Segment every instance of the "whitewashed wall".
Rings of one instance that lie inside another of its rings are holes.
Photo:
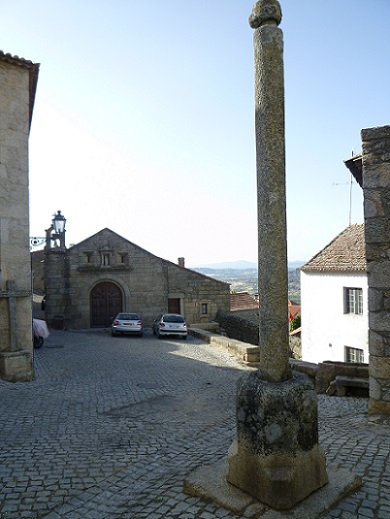
[[[335,273],[325,273],[301,272],[302,354],[302,360],[317,363],[327,360],[338,361],[345,361],[345,346],[364,350],[364,362],[368,362],[368,286],[366,273],[357,274]],[[363,315],[344,314],[344,287],[357,288],[363,288]]]

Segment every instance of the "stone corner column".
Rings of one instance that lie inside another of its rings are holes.
[[[388,422],[390,418],[390,254],[390,214],[389,210],[390,196],[390,126],[375,127],[361,130],[363,157],[363,184],[365,233],[367,268],[369,289],[368,294],[369,326],[369,356],[370,393],[368,413],[370,421],[381,422]]]

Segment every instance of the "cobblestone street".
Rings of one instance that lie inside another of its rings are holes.
[[[183,493],[183,480],[193,468],[224,458],[235,435],[235,389],[237,378],[249,370],[226,353],[189,336],[187,341],[166,339],[158,341],[147,331],[142,338],[112,337],[106,332],[86,332],[52,331],[44,346],[35,352],[35,381],[28,383],[11,383],[0,381],[0,480],[1,484],[0,519],[229,519],[237,516],[211,503],[207,503]],[[385,519],[390,517],[390,494],[389,427],[367,424],[367,399],[319,396],[320,443],[325,451],[328,463],[346,468],[363,477],[364,484],[356,494],[343,500],[323,517],[344,519],[365,518]]]

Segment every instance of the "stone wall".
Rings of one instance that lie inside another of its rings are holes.
[[[259,321],[259,310],[257,307],[256,309],[242,310],[236,310],[231,312],[234,316],[247,320],[248,320],[258,325]]]
[[[235,339],[240,341],[258,346],[259,344],[259,327],[258,320],[255,319],[253,314],[250,315],[250,319],[236,315],[240,312],[229,313],[221,311],[218,311],[215,318],[219,325],[229,338]],[[292,357],[296,359],[301,359],[302,356],[301,351],[301,341],[300,337],[294,336],[289,338],[289,345]]]
[[[216,320],[223,329],[228,337],[244,342],[255,345],[259,345],[259,324],[250,320],[244,319],[233,314],[219,311],[216,316]]]
[[[296,335],[291,336],[290,334],[289,341],[289,342],[291,353],[292,358],[300,360],[302,359],[302,346],[301,337]]]
[[[31,267],[29,245],[28,140],[38,66],[24,60],[0,53],[0,181],[1,185],[0,196],[0,377],[11,381],[30,380],[33,376],[32,353],[32,306]]]
[[[366,251],[369,291],[369,339],[370,391],[369,412],[373,419],[375,415],[390,415],[390,126],[362,130],[364,210]]]
[[[178,298],[182,299],[183,308],[182,312],[186,317],[189,324],[196,323],[206,323],[214,320],[217,313],[219,310],[229,311],[230,307],[230,292],[229,285],[213,279],[188,269],[183,268],[170,262],[165,262],[167,269],[168,282],[169,292],[168,297],[173,299]]]
[[[38,250],[31,253],[32,277],[33,287],[34,293],[42,295],[44,294],[44,262],[45,256],[43,250]]]

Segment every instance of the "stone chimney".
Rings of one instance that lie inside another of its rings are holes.
[[[183,257],[179,257],[178,260],[178,265],[183,268],[185,267],[185,258]]]

